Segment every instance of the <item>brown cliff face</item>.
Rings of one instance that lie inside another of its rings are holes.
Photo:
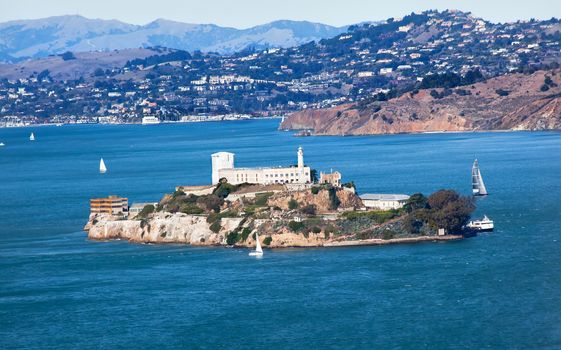
[[[450,89],[435,89],[421,90],[415,94],[408,93],[397,98],[383,102],[373,102],[365,105],[349,104],[321,110],[304,110],[291,115],[281,124],[280,129],[311,129],[315,135],[361,135],[453,131],[516,130],[546,130],[561,129],[561,73],[557,71],[539,71],[530,75],[514,74],[494,78],[477,84]],[[550,78],[550,83],[546,84],[546,77]],[[434,98],[435,92],[442,98]],[[543,88],[547,84],[547,91]]]

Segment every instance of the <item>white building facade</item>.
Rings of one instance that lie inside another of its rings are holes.
[[[366,209],[387,210],[395,209],[399,209],[403,207],[407,202],[410,196],[401,194],[364,194],[359,196],[360,197]]]
[[[287,167],[242,168],[235,168],[234,158],[235,156],[233,153],[223,152],[216,153],[211,156],[212,160],[212,180],[213,184],[217,184],[222,178],[226,179],[228,183],[233,184],[249,183],[260,184],[284,184],[288,183],[301,184],[311,183],[311,169],[304,165],[303,151],[300,146],[297,153],[298,161],[297,166]]]

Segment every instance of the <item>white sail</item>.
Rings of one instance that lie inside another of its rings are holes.
[[[107,169],[104,161],[102,157],[100,160],[100,164],[99,169],[100,173],[106,173],[107,171]]]
[[[256,247],[255,251],[262,254],[263,252],[260,242],[257,232],[255,233],[256,237]]]
[[[249,255],[252,256],[261,256],[263,255],[263,251],[261,246],[257,232],[255,233],[256,245],[255,251],[250,252]]]
[[[29,140],[31,141],[35,141],[35,137],[33,131],[30,135]]]
[[[472,191],[473,195],[478,196],[483,196],[488,194],[484,183],[482,178],[477,159],[474,162],[472,169]]]

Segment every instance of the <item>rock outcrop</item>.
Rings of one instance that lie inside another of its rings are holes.
[[[195,245],[221,245],[225,244],[225,238],[226,234],[237,227],[243,218],[223,218],[221,221],[221,230],[217,233],[213,232],[210,228],[205,216],[188,215],[181,213],[157,213],[149,219],[137,220],[124,220],[120,218],[104,215],[92,215],[88,223],[85,228],[88,232],[88,238],[98,240],[123,239],[139,243],[181,243]]]
[[[351,210],[363,207],[361,199],[353,192],[345,189],[340,188],[338,189],[333,189],[333,194],[330,194],[329,190],[322,189],[316,195],[310,191],[281,192],[274,195],[268,199],[268,204],[271,206],[275,206],[280,208],[283,210],[289,210],[289,202],[292,200],[298,201],[299,206],[304,206],[313,205],[318,213],[327,213],[331,212],[335,209],[333,205],[334,198],[330,197],[334,194],[336,197],[338,202],[337,207],[342,210]]]
[[[512,74],[498,77],[476,84],[449,89],[433,89],[421,90],[416,93],[408,93],[388,101],[378,102],[348,104],[326,109],[300,111],[291,115],[279,127],[285,130],[311,129],[314,135],[362,135],[454,131],[519,130],[546,130],[561,129],[561,79],[559,70],[553,71],[538,71],[530,75],[520,74]]]

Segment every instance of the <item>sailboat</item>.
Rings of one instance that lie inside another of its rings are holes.
[[[474,196],[484,196],[488,194],[484,183],[481,174],[479,167],[478,160],[476,159],[473,164],[472,169],[472,192]]]
[[[30,135],[29,140],[31,141],[35,141],[35,137],[33,131]]]
[[[259,257],[263,256],[263,252],[259,239],[257,231],[255,234],[256,246],[255,250],[250,252],[249,255],[250,256],[255,256]]]
[[[100,164],[99,169],[100,173],[102,173],[102,174],[107,172],[107,169],[104,161],[102,157],[100,160]]]

